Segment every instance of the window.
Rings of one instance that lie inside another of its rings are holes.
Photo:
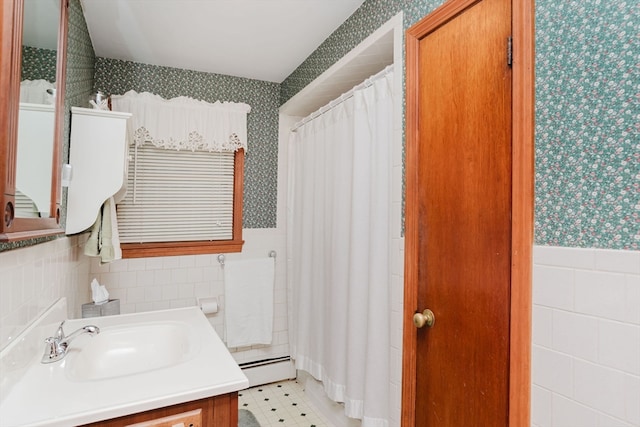
[[[117,204],[118,222],[123,258],[233,252],[240,252],[242,248],[242,201],[244,150],[233,153],[219,153],[170,151],[147,146],[137,151],[137,169],[134,154],[129,166],[128,190],[124,200]]]
[[[238,252],[242,250],[242,201],[244,158],[246,142],[246,114],[249,108],[244,104],[210,104],[188,98],[177,98],[168,101],[151,94],[128,93],[113,99],[114,110],[131,112],[133,116],[130,124],[132,145],[130,150],[126,195],[117,204],[118,227],[123,258]]]

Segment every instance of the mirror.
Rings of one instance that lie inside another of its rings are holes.
[[[59,0],[24,0],[21,72],[18,123],[15,198],[15,216],[22,218],[37,218],[50,216],[55,112],[57,43],[58,38],[60,7]]]
[[[0,47],[0,93],[7,94],[0,98],[0,125],[2,141],[0,149],[0,179],[3,217],[0,223],[0,242],[10,242],[63,233],[60,223],[60,198],[62,192],[60,186],[62,132],[63,127],[67,18],[68,0],[16,0],[2,3],[0,13],[3,35]]]

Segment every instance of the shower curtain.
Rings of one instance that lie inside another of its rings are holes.
[[[289,288],[292,293],[292,320],[289,326],[292,356],[298,369],[305,370],[322,382],[327,395],[336,402],[344,402],[345,416],[362,419],[362,427],[387,427],[389,406],[389,374],[390,272],[389,265],[391,189],[391,149],[393,125],[392,72],[388,72],[367,87],[354,91],[351,97],[291,133],[289,149],[289,184],[288,239],[290,259]]]

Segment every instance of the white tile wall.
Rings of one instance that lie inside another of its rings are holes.
[[[81,303],[87,300],[89,287],[86,278],[88,274],[89,264],[78,245],[79,237],[59,239],[33,246],[0,253],[0,349],[4,347],[48,308],[61,297],[67,297],[68,317],[76,317],[80,315]]]
[[[101,265],[96,257],[90,260],[89,280],[95,278],[108,289],[111,298],[120,298],[121,313],[130,313],[190,306],[196,306],[197,298],[218,297],[219,313],[206,315],[219,336],[224,337],[224,291],[223,270],[217,259],[217,254],[188,256],[145,258],[119,260],[107,265]],[[245,243],[242,253],[224,255],[227,260],[267,257],[271,249],[281,256],[276,256],[276,265],[274,303],[274,325],[272,345],[258,345],[249,347],[229,349],[239,363],[289,355],[287,327],[287,305],[285,256],[286,252],[286,234],[280,229],[244,229],[243,236]]]
[[[640,427],[640,252],[535,246],[534,250],[532,384],[532,425],[536,427],[604,427],[629,426]]]

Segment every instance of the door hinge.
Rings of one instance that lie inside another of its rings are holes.
[[[507,64],[508,66],[512,66],[513,57],[513,53],[512,51],[513,47],[512,38],[510,35],[507,39]]]

